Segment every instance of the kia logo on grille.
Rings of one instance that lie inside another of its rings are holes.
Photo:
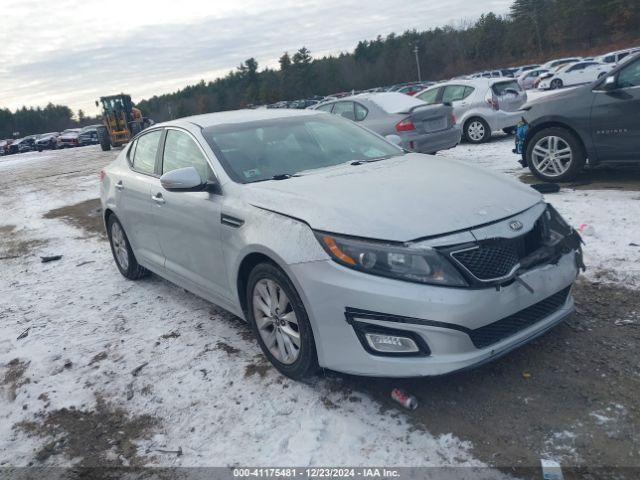
[[[517,220],[510,222],[509,225],[510,229],[517,231],[521,230],[523,227],[523,226],[522,222],[521,222]]]

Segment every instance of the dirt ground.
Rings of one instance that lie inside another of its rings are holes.
[[[421,406],[410,413],[416,424],[434,433],[451,432],[473,442],[475,455],[490,464],[521,475],[539,478],[537,472],[512,467],[534,465],[545,452],[564,456],[566,465],[580,465],[587,461],[591,467],[612,465],[633,466],[640,464],[640,396],[640,367],[637,353],[640,347],[640,299],[635,291],[583,281],[573,289],[578,310],[571,319],[535,341],[497,361],[467,372],[438,378],[402,380],[347,378],[345,384],[368,392],[389,408],[395,407],[387,394],[396,385],[417,396]]]

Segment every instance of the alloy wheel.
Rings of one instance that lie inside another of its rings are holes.
[[[262,279],[255,284],[252,295],[253,313],[258,331],[266,347],[277,360],[284,364],[291,364],[296,361],[300,353],[300,331],[297,317],[290,300],[282,287],[275,281],[271,279]]]
[[[481,121],[476,120],[469,123],[467,130],[467,134],[470,139],[477,142],[482,140],[485,135],[485,127]]]
[[[565,173],[570,168],[573,157],[573,153],[571,147],[563,138],[556,136],[548,136],[540,139],[534,146],[532,150],[532,160],[534,168],[540,173],[549,177],[557,177]]]
[[[118,222],[114,222],[111,228],[111,238],[116,258],[121,268],[126,271],[129,266],[129,257],[125,237],[122,228]]]

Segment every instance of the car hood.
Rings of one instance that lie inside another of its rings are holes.
[[[400,157],[368,164],[354,165],[347,164],[314,171],[284,180],[275,180],[243,185],[245,200],[253,206],[289,216],[304,221],[316,230],[367,238],[402,242],[459,231],[500,220],[524,211],[542,200],[539,193],[515,180],[468,164],[443,158],[411,153]]]

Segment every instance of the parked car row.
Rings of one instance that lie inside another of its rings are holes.
[[[88,145],[94,145],[99,143],[97,129],[101,125],[92,125],[81,128],[75,128],[67,129],[62,132],[51,132],[35,135],[31,135],[16,139],[8,139],[0,141],[0,155],[7,155],[27,152],[32,151],[40,151],[52,149],[70,148]]]

